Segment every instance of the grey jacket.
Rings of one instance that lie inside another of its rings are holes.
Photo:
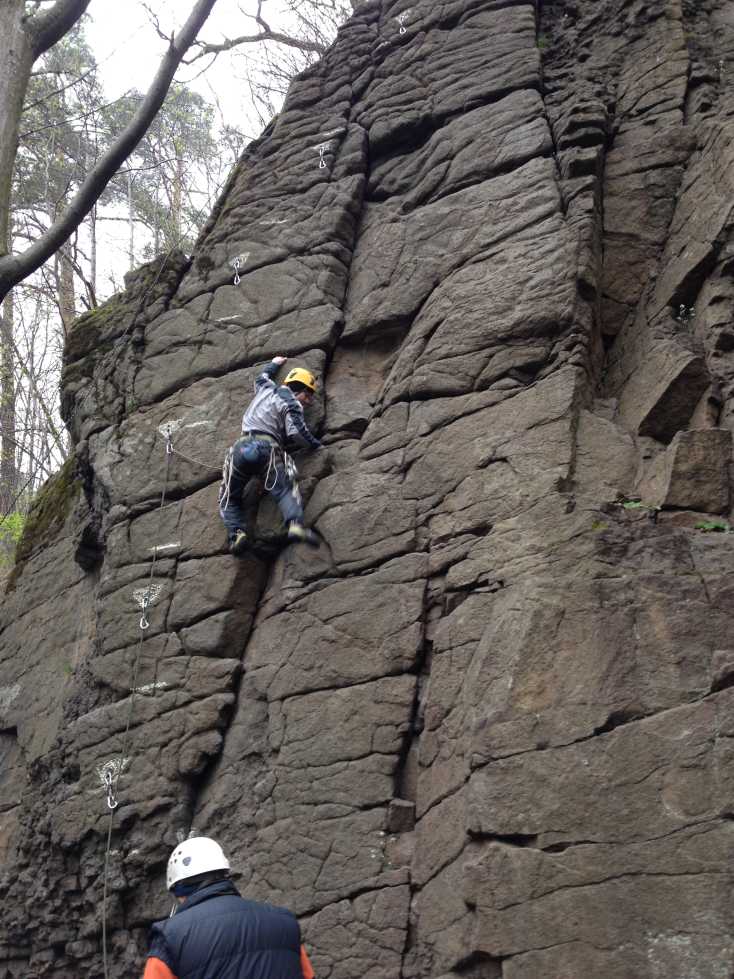
[[[255,396],[243,415],[242,427],[243,433],[255,431],[266,434],[277,440],[282,447],[289,443],[295,443],[301,447],[320,448],[322,443],[312,434],[305,422],[303,407],[288,387],[283,385],[279,386],[272,380],[279,369],[279,365],[271,363],[264,368],[255,381]]]

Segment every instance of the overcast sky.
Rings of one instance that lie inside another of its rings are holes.
[[[164,47],[141,0],[93,0],[88,8],[91,21],[86,32],[102,70],[106,94],[112,99],[133,88],[145,90],[151,81]],[[203,75],[204,59],[189,67],[181,66],[176,78],[189,84],[212,102],[214,92],[224,110],[228,122],[256,136],[260,127],[249,110],[248,93],[237,77],[236,61],[228,55],[221,55]],[[254,33],[254,21],[244,16],[242,11],[255,10],[255,0],[218,0],[200,35],[201,39],[216,42],[246,33]],[[194,0],[148,0],[147,6],[155,13],[163,30],[168,33],[179,28],[192,8]],[[283,23],[285,15],[280,0],[267,0],[267,17],[272,26]]]
[[[91,0],[86,34],[101,70],[106,99],[113,100],[131,89],[146,90],[158,66],[165,44],[158,36],[142,0]],[[249,136],[257,137],[262,127],[249,103],[249,90],[239,77],[238,61],[242,55],[239,51],[237,57],[222,54],[202,73],[209,59],[203,59],[191,66],[182,66],[176,75],[177,80],[189,84],[210,102],[220,105],[226,123],[234,126]],[[257,25],[242,12],[255,9],[255,0],[218,0],[199,37],[204,40],[214,42],[255,31]],[[126,266],[128,235],[124,225],[106,222],[100,227],[100,274],[102,279],[114,270],[117,283]],[[191,10],[194,0],[147,0],[147,6],[157,17],[162,30],[169,34],[179,28]],[[287,15],[280,0],[266,0],[267,21],[273,28],[287,24]],[[100,280],[100,294],[106,296],[115,290]],[[251,45],[247,50],[248,56],[257,57],[257,47]],[[142,231],[137,247],[142,247],[144,236]]]

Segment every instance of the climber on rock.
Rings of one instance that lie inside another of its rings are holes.
[[[276,355],[255,380],[255,396],[243,414],[242,435],[229,450],[225,462],[219,497],[219,511],[228,533],[230,553],[242,555],[252,541],[248,536],[243,496],[251,479],[257,479],[278,504],[287,529],[287,540],[319,547],[319,536],[304,524],[303,509],[295,465],[285,449],[286,444],[318,450],[323,444],[310,432],[304,418],[304,407],[312,403],[316,389],[315,377],[308,370],[296,366],[286,377],[283,385],[275,384],[274,377],[287,359]]]
[[[180,843],[171,854],[167,867],[167,888],[176,897],[177,905],[169,918],[155,923],[151,928],[150,944],[143,979],[291,979],[314,979],[314,972],[301,941],[299,924],[294,915],[286,909],[243,899],[229,878],[230,863],[216,840],[205,837],[196,837]]]

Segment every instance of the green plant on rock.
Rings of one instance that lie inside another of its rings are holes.
[[[19,512],[12,512],[0,520],[0,571],[9,569],[13,563],[13,555],[23,530],[25,519],[25,515]]]
[[[619,501],[619,504],[623,509],[628,510],[644,509],[653,512],[659,511],[661,508],[658,506],[645,503],[639,499],[624,499]]]
[[[727,522],[722,520],[713,519],[711,520],[703,520],[695,524],[695,528],[704,532],[717,532],[724,533],[732,531],[732,527]]]
[[[61,469],[42,486],[32,503],[16,545],[15,554],[15,564],[8,579],[7,590],[13,591],[25,563],[37,549],[50,542],[63,526],[76,499],[82,483],[77,473],[75,457],[71,456],[64,464]]]

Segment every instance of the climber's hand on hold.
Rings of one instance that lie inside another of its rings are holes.
[[[280,366],[286,362],[288,358],[285,356],[279,355],[272,358],[272,363],[276,364]]]

